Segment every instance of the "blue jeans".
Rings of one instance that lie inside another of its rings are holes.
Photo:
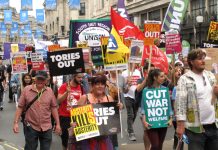
[[[195,133],[191,131],[186,129],[186,134],[188,137],[189,142],[188,146],[188,150],[218,150],[218,129],[215,124],[210,124],[212,125],[204,125],[203,127],[205,130],[205,132],[201,133]]]
[[[52,139],[52,129],[50,129],[47,131],[38,131],[34,130],[31,126],[26,126],[26,124],[24,128],[25,132],[25,146],[24,150],[37,150],[38,144],[38,139],[40,142],[40,150],[49,150],[51,145]]]

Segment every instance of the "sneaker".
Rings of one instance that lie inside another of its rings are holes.
[[[136,141],[136,138],[134,133],[129,133],[129,140],[132,141]]]
[[[3,106],[0,106],[0,111],[4,110],[3,109]]]

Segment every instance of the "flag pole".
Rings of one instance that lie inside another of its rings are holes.
[[[120,92],[119,84],[118,79],[119,78],[118,75],[117,64],[116,67],[116,85],[118,89],[118,103],[121,103]],[[123,138],[123,132],[122,119],[122,110],[119,110],[119,115],[120,113],[119,117],[120,115],[120,120],[121,134],[121,138]]]

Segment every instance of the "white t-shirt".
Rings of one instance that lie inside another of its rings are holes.
[[[124,97],[129,97],[133,99],[135,99],[135,92],[137,85],[138,78],[139,79],[141,78],[141,74],[139,70],[137,69],[136,68],[132,74],[130,71],[129,75],[131,75],[131,85],[132,85],[129,89],[128,93],[126,93],[125,92]],[[122,75],[125,79],[126,81],[128,77],[128,70],[126,70],[122,72]]]
[[[197,99],[199,104],[200,112],[200,120],[202,124],[211,124],[215,122],[215,109],[213,105],[211,104],[212,96],[212,92],[213,90],[211,85],[210,84],[208,79],[205,74],[201,75],[200,75],[193,73],[193,76],[196,84],[197,92]]]

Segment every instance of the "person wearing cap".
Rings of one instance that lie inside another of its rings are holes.
[[[82,73],[78,73],[76,74],[72,74],[69,81],[61,85],[61,86],[58,91],[58,99],[57,97],[58,102],[60,105],[58,110],[59,112],[60,122],[62,130],[62,134],[61,137],[63,150],[65,150],[67,149],[68,139],[69,139],[68,130],[71,126],[70,125],[71,120],[70,115],[70,111],[72,108],[72,107],[77,105],[77,103],[81,96],[82,94],[83,96],[84,92],[82,85],[81,86],[82,82],[83,75]]]
[[[38,146],[38,139],[40,142],[40,150],[49,150],[51,145],[52,139],[52,134],[51,113],[54,118],[56,123],[56,125],[55,132],[59,135],[61,134],[61,130],[60,125],[58,114],[56,99],[52,89],[46,86],[47,80],[47,73],[44,71],[39,71],[36,73],[35,80],[35,84],[29,85],[24,88],[19,99],[18,107],[16,111],[14,120],[13,129],[14,133],[18,133],[19,131],[19,120],[23,111],[27,108],[25,107],[38,96],[36,100],[29,108],[26,112],[24,119],[24,127],[25,145],[24,149],[27,150],[36,150]]]
[[[192,50],[188,55],[188,62],[190,69],[187,73],[183,74],[178,81],[176,88],[176,96],[175,100],[176,106],[176,111],[177,127],[176,131],[179,139],[183,138],[183,134],[186,134],[189,140],[188,149],[195,150],[213,150],[218,149],[218,130],[217,126],[218,116],[218,105],[217,101],[218,91],[218,87],[216,84],[216,79],[214,75],[209,71],[205,71],[205,61],[206,53],[200,49]]]

